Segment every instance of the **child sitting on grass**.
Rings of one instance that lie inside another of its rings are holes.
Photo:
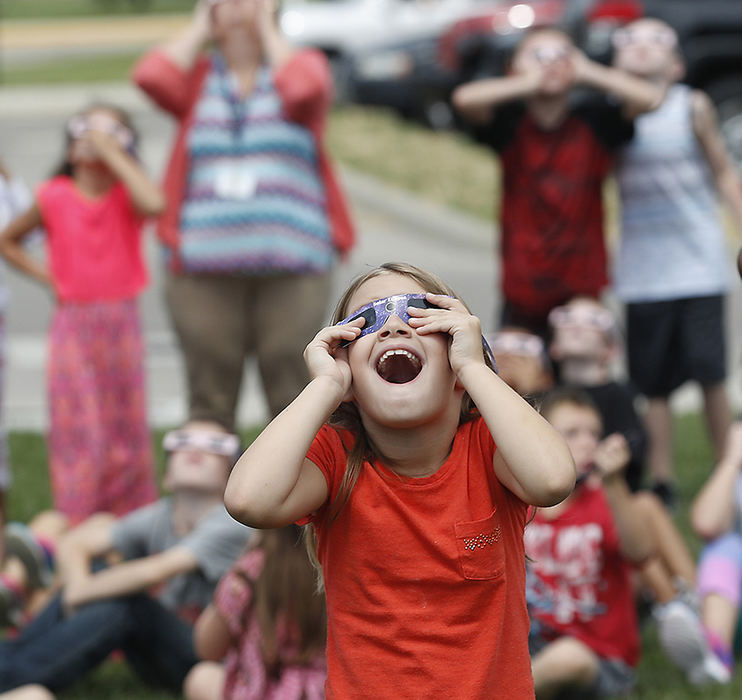
[[[610,435],[601,442],[602,429],[600,415],[590,398],[580,390],[564,388],[554,390],[543,399],[541,413],[565,439],[575,461],[579,481],[571,495],[555,506],[538,509],[525,531],[526,553],[529,559],[527,587],[531,625],[530,644],[536,697],[604,697],[627,692],[635,683],[635,668],[639,659],[639,635],[631,577],[631,564],[645,561],[652,551],[641,517],[622,474],[629,460],[629,448],[621,434]]]
[[[54,571],[54,559],[57,543],[70,527],[65,515],[57,511],[43,511],[34,517],[28,525],[17,522],[10,522],[5,529],[5,554],[0,571],[0,627],[19,627],[44,599],[48,588],[51,584]]]
[[[300,526],[291,525],[285,528],[264,531],[254,536],[247,551],[220,582],[213,601],[200,616],[195,626],[195,646],[200,657],[207,660],[195,665],[186,679],[184,690],[187,700],[219,700],[223,698],[247,698],[264,699],[290,696],[318,700],[324,697],[324,685],[327,671],[325,658],[326,614],[323,593],[317,590],[315,573],[308,557]]]
[[[646,428],[636,408],[637,395],[631,384],[617,379],[616,368],[622,352],[620,332],[613,313],[603,304],[592,297],[575,297],[562,306],[553,309],[548,318],[552,339],[549,350],[551,359],[559,366],[560,384],[580,387],[588,393],[599,409],[605,434],[620,433],[626,440],[631,453],[624,475],[632,491],[637,491],[642,484],[647,444]]]
[[[549,390],[553,387],[554,380],[551,363],[543,339],[525,329],[516,327],[504,327],[495,333],[486,334],[486,338],[491,348],[496,361],[499,375],[510,387],[530,402],[537,402]]]
[[[217,582],[243,550],[252,531],[229,518],[221,498],[240,441],[216,424],[191,422],[185,429],[166,435],[164,446],[169,453],[164,485],[172,494],[119,519],[107,514],[94,515],[62,538],[57,549],[57,568],[63,588],[15,639],[0,641],[0,692],[35,683],[55,692],[69,686],[105,660],[112,651],[120,648],[135,671],[147,682],[179,692],[186,674],[197,660],[193,647],[192,623],[211,599]],[[124,560],[101,567],[98,560],[116,554]]]
[[[716,673],[716,680],[724,682],[729,680],[733,671],[735,640],[740,622],[740,603],[742,599],[742,423],[736,422],[730,429],[724,455],[692,504],[691,519],[694,530],[706,543],[699,560],[698,585],[705,636],[716,658],[723,665],[725,673]],[[697,660],[689,670],[701,673],[707,669]],[[713,671],[716,665],[706,662],[707,666]]]
[[[638,568],[638,594],[651,605],[652,614],[657,622],[660,645],[667,656],[682,668],[688,655],[688,640],[698,638],[700,626],[698,606],[694,593],[696,578],[695,562],[687,545],[660,499],[651,491],[641,490],[646,444],[646,435],[642,418],[635,408],[636,395],[630,383],[618,380],[615,371],[622,351],[620,333],[613,312],[597,300],[585,297],[579,297],[552,311],[549,317],[552,332],[551,355],[559,363],[561,379],[568,385],[580,387],[593,399],[600,413],[605,434],[618,433],[623,435],[630,449],[631,457],[624,474],[630,489],[635,493],[634,499],[656,544],[654,554]],[[697,643],[695,654],[700,647]]]

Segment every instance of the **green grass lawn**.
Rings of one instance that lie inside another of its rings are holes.
[[[15,481],[8,498],[10,518],[26,521],[35,513],[51,505],[46,464],[46,450],[43,438],[39,434],[14,432],[10,436],[10,449]],[[685,698],[724,699],[732,700],[742,697],[742,677],[727,687],[697,690],[690,688],[681,673],[664,658],[658,647],[654,625],[648,623],[643,630],[643,656],[639,669],[639,685],[630,697],[643,700],[677,700]],[[676,417],[676,442],[679,489],[679,503],[676,520],[695,555],[701,545],[690,531],[688,516],[689,503],[706,478],[712,466],[711,454],[705,436],[702,420],[695,414]],[[116,700],[144,700],[171,697],[166,694],[159,694],[144,686],[131,674],[125,664],[118,662],[108,662],[88,678],[59,697]],[[243,433],[247,444],[257,433],[257,427]],[[160,474],[164,463],[162,452],[158,450],[157,456]],[[154,434],[155,444],[159,444],[163,432],[159,431]]]
[[[23,85],[40,85],[73,82],[85,83],[108,82],[113,80],[126,81],[132,67],[142,53],[127,53],[98,54],[94,59],[82,56],[61,58],[52,62],[31,63],[9,67],[4,67],[0,73],[2,85],[8,86]]]
[[[114,14],[139,14],[144,12],[163,13],[179,13],[190,12],[194,5],[194,0],[1,0],[0,5],[0,15],[4,19],[32,19],[65,18]]]

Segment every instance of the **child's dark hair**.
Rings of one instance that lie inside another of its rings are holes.
[[[317,591],[314,574],[302,542],[302,529],[294,524],[283,528],[261,532],[258,545],[265,553],[264,567],[254,582],[254,610],[261,632],[263,658],[268,671],[277,671],[281,663],[307,665],[317,653],[324,651],[326,639],[326,613],[324,596]],[[295,657],[291,659],[280,658],[281,632],[290,634]]]
[[[566,404],[591,410],[599,417],[602,417],[596,404],[591,397],[584,389],[574,386],[562,386],[550,391],[542,398],[538,407],[542,416],[548,420],[549,415],[558,407]]]
[[[112,113],[121,124],[131,131],[133,138],[133,144],[130,151],[132,155],[136,156],[139,139],[139,135],[132,118],[128,111],[117,105],[105,102],[94,102],[78,112],[73,117],[79,115],[83,116],[89,114],[94,111],[103,110]],[[68,160],[68,152],[73,139],[66,123],[65,128],[64,149],[62,158],[60,162],[52,172],[52,177],[61,176],[66,176],[71,177],[74,172],[74,165]]]

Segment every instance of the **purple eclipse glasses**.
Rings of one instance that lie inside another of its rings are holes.
[[[340,321],[335,325],[343,325],[362,317],[365,321],[360,333],[355,340],[368,334],[373,333],[381,329],[392,314],[395,314],[408,325],[410,317],[408,307],[423,308],[440,308],[427,300],[425,294],[400,294],[376,300],[358,309],[348,317]],[[498,372],[494,356],[484,336],[482,336],[482,346],[492,365],[493,371]],[[354,341],[342,341],[340,346],[345,347]]]

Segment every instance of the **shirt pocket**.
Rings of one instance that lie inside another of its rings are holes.
[[[458,522],[454,523],[458,555],[462,574],[466,579],[477,580],[486,580],[495,578],[503,574],[505,561],[500,524],[495,509],[489,516],[481,520]]]

